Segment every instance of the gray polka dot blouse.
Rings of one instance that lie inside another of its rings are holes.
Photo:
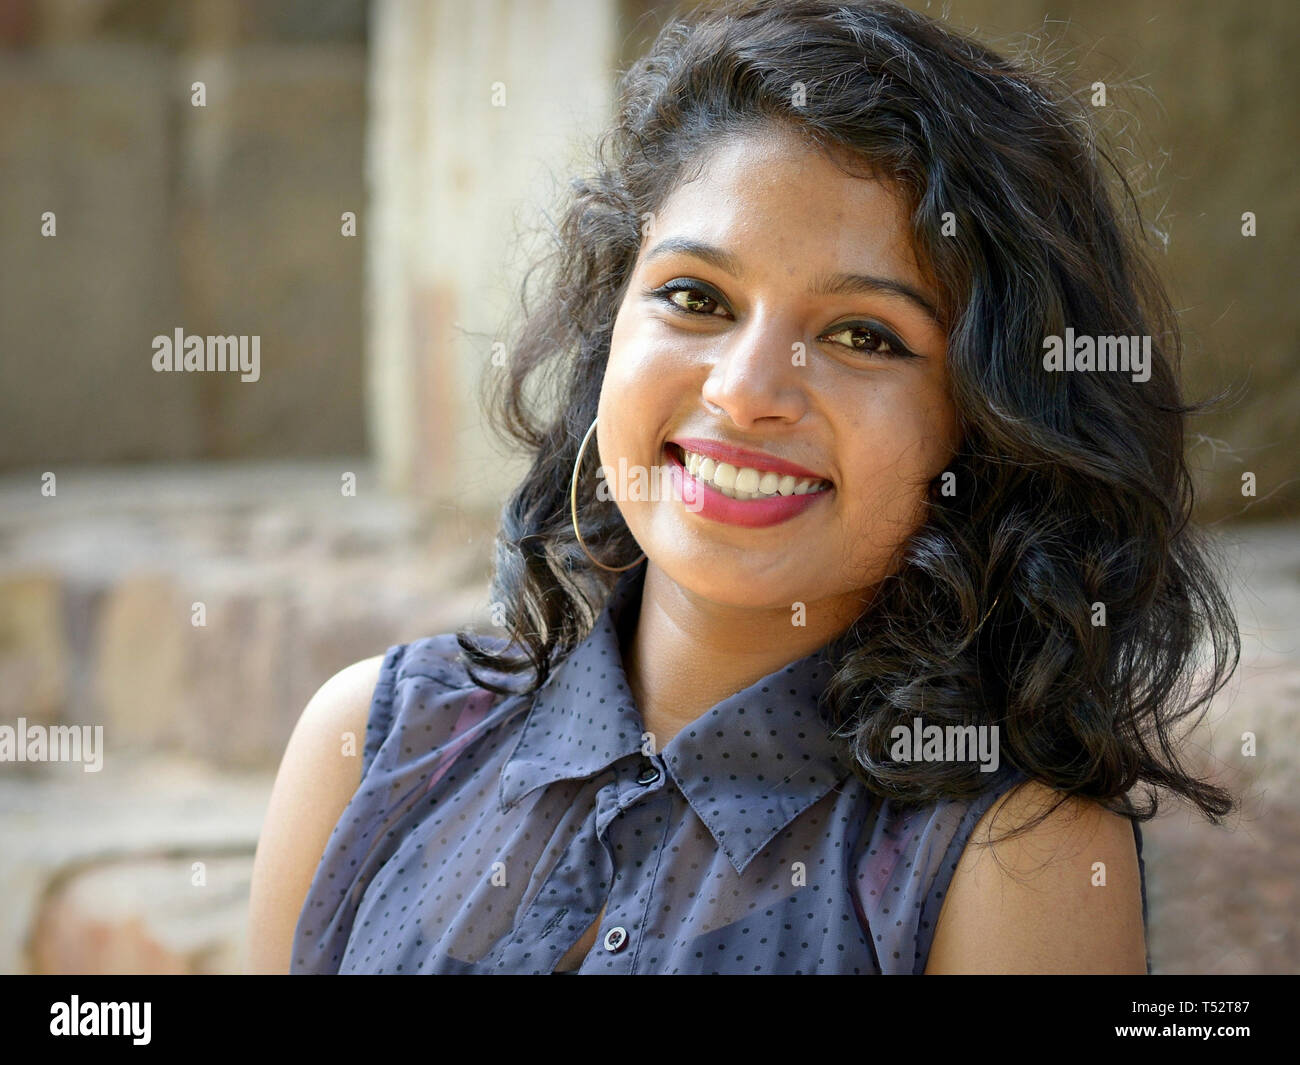
[[[841,741],[830,740],[816,700],[832,670],[820,651],[786,666],[714,706],[655,753],[631,697],[621,663],[617,628],[639,598],[644,566],[624,574],[588,638],[554,669],[544,686],[531,696],[494,694],[472,683],[460,662],[454,634],[439,635],[388,649],[373,698],[364,746],[362,780],[327,843],[296,926],[290,968],[293,973],[551,974],[599,916],[594,943],[575,971],[584,974],[885,974],[923,972],[947,887],[975,823],[1022,775],[1001,774],[980,799],[901,808],[872,795],[852,773]]]

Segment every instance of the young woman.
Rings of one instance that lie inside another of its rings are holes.
[[[1176,321],[1142,247],[1123,176],[1108,170],[1084,110],[1059,85],[896,3],[785,0],[698,10],[670,24],[622,81],[620,114],[558,226],[554,269],[520,336],[492,407],[533,464],[503,510],[494,590],[507,635],[446,634],[415,641],[341,671],[309,703],[286,751],[257,855],[252,904],[252,967],[263,971],[451,973],[775,973],[1142,972],[1147,969],[1140,831],[1161,786],[1220,819],[1232,797],[1181,769],[1173,725],[1219,690],[1235,665],[1236,627],[1204,544],[1190,525]],[[1190,690],[1196,650],[1206,636],[1213,649],[1203,688]],[[341,737],[365,734],[364,749],[350,758]]]

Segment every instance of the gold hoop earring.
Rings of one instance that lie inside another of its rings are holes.
[[[597,420],[594,419],[586,433],[580,446],[575,463],[571,483],[570,495],[572,524],[579,546],[594,565],[611,572],[623,572],[637,565],[646,558],[644,552],[633,562],[621,567],[611,567],[597,560],[586,547],[578,527],[576,492],[578,474],[587,444],[596,428]]]

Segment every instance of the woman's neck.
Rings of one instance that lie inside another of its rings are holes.
[[[867,600],[849,598],[806,604],[801,625],[792,623],[796,617],[792,607],[766,609],[720,606],[685,591],[658,568],[647,564],[639,605],[634,603],[635,625],[621,627],[623,668],[646,731],[653,735],[653,749],[660,752],[676,734],[721,701],[784,666],[814,652],[842,633],[865,608]]]

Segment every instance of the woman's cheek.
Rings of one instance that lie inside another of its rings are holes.
[[[868,527],[875,523],[913,525],[923,512],[930,481],[946,466],[948,455],[946,433],[925,421],[920,410],[897,395],[884,395],[878,405],[873,405],[869,417],[857,423],[857,431],[851,433],[854,461],[846,474],[846,501],[860,512],[859,527]]]
[[[640,396],[664,391],[666,382],[680,375],[685,360],[676,346],[662,337],[662,326],[657,332],[653,323],[631,324],[621,335],[617,329],[611,340],[611,353],[607,365],[605,386],[619,389],[626,393],[634,391]]]

